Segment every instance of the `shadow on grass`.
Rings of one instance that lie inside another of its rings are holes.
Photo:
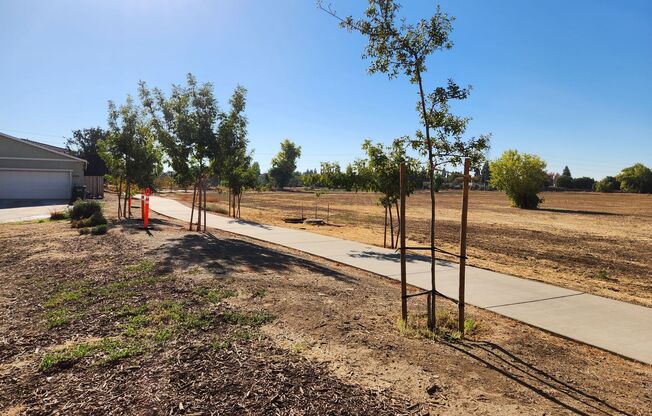
[[[460,341],[458,342],[444,342],[444,344],[460,352],[542,397],[575,414],[582,415],[594,415],[596,414],[633,416],[631,414],[610,404],[606,401],[596,396],[581,390],[540,369],[529,363],[495,343],[483,341]]]
[[[541,207],[535,210],[540,211],[556,213],[570,214],[589,215],[593,215],[616,216],[623,216],[623,214],[608,212],[598,211],[576,210],[565,209],[553,208],[541,208]]]
[[[194,265],[202,265],[216,274],[220,274],[245,267],[252,272],[287,271],[299,266],[310,273],[319,273],[345,283],[356,284],[357,279],[309,260],[297,257],[234,238],[219,238],[209,233],[202,234],[187,234],[171,240],[157,249],[157,254],[162,255],[158,265],[163,271],[171,271],[175,267],[188,267]]]

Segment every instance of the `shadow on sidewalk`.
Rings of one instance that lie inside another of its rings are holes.
[[[580,415],[597,415],[595,414],[634,416],[630,413],[612,405],[596,396],[583,391],[538,368],[515,355],[499,345],[485,341],[476,342],[472,341],[463,341],[459,342],[442,342],[446,345],[464,354],[542,397],[573,413]]]
[[[219,238],[210,233],[199,234],[190,233],[170,240],[155,250],[156,254],[162,256],[159,264],[162,269],[171,271],[174,267],[188,267],[199,264],[217,274],[222,274],[232,270],[242,270],[243,267],[253,272],[286,271],[299,267],[314,273],[320,273],[346,283],[357,284],[357,279],[309,260],[297,257],[234,238]]]

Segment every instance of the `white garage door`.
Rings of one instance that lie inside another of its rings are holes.
[[[69,199],[71,192],[71,175],[69,171],[50,171],[28,170],[0,170],[0,199]]]

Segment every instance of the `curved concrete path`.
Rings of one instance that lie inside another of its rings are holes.
[[[466,300],[469,304],[483,308],[575,340],[598,347],[647,364],[652,364],[652,309],[538,282],[467,266],[466,277]],[[315,255],[400,281],[400,256],[392,250],[305,231],[249,222],[213,214],[207,214],[207,226],[269,242]],[[458,285],[458,264],[441,261],[436,265],[437,279],[437,290],[450,298],[457,299]],[[408,257],[407,274],[407,284],[426,290],[430,289],[430,263],[416,256]],[[186,221],[190,219],[190,208],[176,201],[152,195],[149,208],[163,215]]]

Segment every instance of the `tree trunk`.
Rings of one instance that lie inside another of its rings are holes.
[[[392,214],[391,205],[389,205],[387,209],[388,209],[389,213],[390,223],[390,234],[391,248],[395,248],[394,245],[394,233],[393,218]]]
[[[127,206],[128,202],[127,197],[129,190],[129,181],[127,180],[125,184],[125,192],[124,194],[123,205],[122,209],[123,211],[122,215],[126,220],[127,216]]]
[[[399,201],[398,199],[395,203],[396,207],[397,223],[399,225],[396,237],[396,242],[395,247],[398,247],[398,244],[400,236],[400,227],[401,221],[399,205]]]
[[[435,203],[434,180],[434,165],[433,160],[432,145],[430,137],[429,127],[422,81],[420,72],[418,69],[416,72],[419,88],[422,114],[425,130],[426,142],[426,146],[428,150],[428,172],[430,184],[431,218],[430,227],[430,231],[431,277],[432,300],[430,310],[428,311],[429,321],[429,329],[434,329],[436,325],[436,299],[435,301],[436,285],[435,266],[436,262],[435,249]]]
[[[238,201],[237,203],[238,209],[238,213],[237,218],[241,218],[241,209],[240,211],[241,204],[241,200],[243,192],[241,191],[238,197]]]
[[[386,248],[387,230],[387,219],[388,215],[387,211],[388,211],[386,206],[385,205],[384,226],[383,245],[384,248]]]
[[[227,197],[228,203],[227,201],[228,209],[228,214],[227,214],[230,218],[231,214],[231,188],[229,187],[227,191]]]
[[[195,205],[196,196],[197,192],[197,183],[195,182],[193,189],[193,197],[191,209],[191,214],[189,227],[189,231],[192,231],[193,221]]]
[[[201,177],[198,181],[198,218],[196,230],[199,232],[201,231],[202,221],[202,214],[201,210],[202,204],[202,180]]]
[[[204,184],[204,232],[206,232],[206,196],[206,184]]]
[[[117,191],[118,201],[118,219],[122,219],[121,212],[121,201],[122,195],[121,197],[122,191],[122,179],[119,179]]]

